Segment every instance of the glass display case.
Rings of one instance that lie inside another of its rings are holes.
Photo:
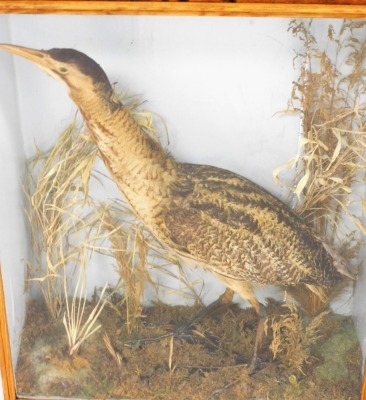
[[[240,399],[258,398],[360,398],[366,331],[364,282],[365,186],[365,103],[364,86],[366,47],[365,25],[362,20],[292,18],[321,12],[308,4],[293,4],[285,11],[284,4],[236,3],[95,2],[90,12],[130,14],[141,8],[148,14],[170,13],[189,15],[72,15],[72,10],[87,12],[85,2],[66,2],[64,11],[71,15],[40,15],[35,12],[49,11],[50,2],[34,2],[34,15],[0,14],[0,43],[25,47],[25,50],[0,44],[0,121],[1,133],[0,259],[4,302],[0,302],[3,389],[5,398],[147,398],[151,399],[190,398]],[[90,94],[97,118],[84,103],[84,93]],[[203,317],[203,311],[221,296],[219,307]],[[355,7],[339,5],[346,15],[355,18]],[[251,282],[253,290],[239,286],[236,282]],[[145,151],[150,163],[137,164]],[[18,11],[27,12],[28,4],[20,2]],[[15,12],[9,1],[2,12]],[[83,54],[49,49],[75,49]]]

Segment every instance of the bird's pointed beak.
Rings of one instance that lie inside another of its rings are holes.
[[[42,67],[46,67],[45,59],[46,57],[47,52],[42,50],[38,50],[20,46],[7,44],[0,44],[0,48],[9,52],[27,59]]]

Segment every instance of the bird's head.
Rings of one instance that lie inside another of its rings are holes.
[[[14,54],[25,58],[33,62],[50,75],[56,79],[65,83],[70,93],[71,97],[76,97],[82,93],[86,93],[89,91],[102,91],[107,95],[112,92],[112,88],[108,79],[102,68],[92,59],[83,53],[73,49],[68,49],[56,48],[48,50],[39,50],[18,46],[6,44],[0,44],[0,48]]]

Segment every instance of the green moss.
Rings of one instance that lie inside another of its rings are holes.
[[[337,380],[343,378],[349,377],[349,372],[347,366],[348,355],[353,347],[357,345],[357,337],[351,320],[347,319],[344,323],[340,332],[334,335],[317,347],[317,351],[324,360],[324,362],[315,369],[323,379],[332,380]]]

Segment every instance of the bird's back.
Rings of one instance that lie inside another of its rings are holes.
[[[171,247],[183,255],[199,261],[209,269],[224,276],[264,284],[276,284],[286,286],[293,286],[299,284],[313,284],[326,286],[333,282],[341,279],[341,275],[336,268],[332,257],[323,244],[302,220],[283,203],[264,189],[249,180],[229,171],[210,166],[189,164],[179,164],[179,172],[177,181],[172,190],[173,205],[163,212],[164,226],[164,234],[167,238]]]

